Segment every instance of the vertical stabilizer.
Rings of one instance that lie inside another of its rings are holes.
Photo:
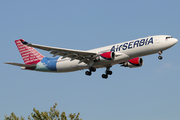
[[[23,59],[25,64],[31,64],[29,65],[36,64],[42,60],[44,56],[42,55],[32,47],[30,47],[26,45],[22,44],[25,42],[23,39],[18,39],[20,40],[15,40],[15,42],[20,53]]]

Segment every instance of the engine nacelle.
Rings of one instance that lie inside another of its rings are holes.
[[[96,61],[100,61],[109,60],[114,60],[115,56],[115,53],[111,51],[109,52],[107,52],[100,54],[96,57]]]
[[[143,64],[143,59],[138,57],[139,58],[134,58],[129,60],[126,62],[124,62],[122,66],[127,67],[133,68],[136,67],[141,67]]]

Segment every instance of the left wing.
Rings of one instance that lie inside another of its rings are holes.
[[[90,63],[88,62],[92,60],[93,60],[97,54],[98,53],[92,52],[90,52],[78,50],[67,49],[54,47],[40,45],[28,43],[27,42],[23,40],[22,43],[25,45],[36,48],[48,51],[50,51],[50,54],[53,54],[53,58],[54,57],[58,55],[63,56],[61,59],[67,58],[65,57],[71,58],[71,61],[75,59],[80,60],[80,62]]]

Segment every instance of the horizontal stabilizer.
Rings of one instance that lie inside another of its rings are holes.
[[[9,62],[5,62],[5,64],[15,65],[16,66],[24,67],[33,68],[37,66],[35,65],[31,65],[18,63]]]

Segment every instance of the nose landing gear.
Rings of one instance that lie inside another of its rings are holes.
[[[161,56],[162,52],[163,51],[159,51],[158,54],[159,54],[158,59],[161,60],[162,60],[163,57]]]
[[[102,78],[107,79],[108,77],[108,75],[112,75],[112,71],[110,69],[111,66],[110,66],[106,67],[106,69],[105,74],[102,74]]]

